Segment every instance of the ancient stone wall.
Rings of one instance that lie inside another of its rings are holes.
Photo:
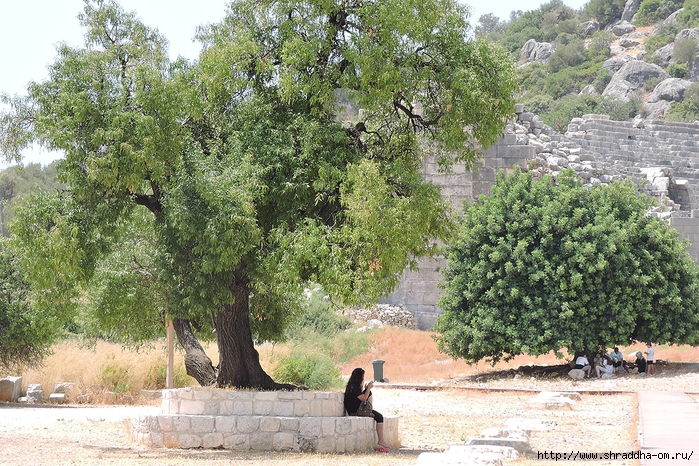
[[[524,111],[522,106],[518,105],[516,119],[508,125],[500,142],[489,148],[479,167],[467,172],[462,165],[456,166],[451,174],[440,173],[434,159],[425,164],[425,178],[431,182],[442,187],[443,193],[460,212],[463,201],[473,202],[480,194],[488,194],[495,181],[495,175],[499,169],[511,170],[516,165],[529,169],[540,175],[547,174],[555,177],[562,169],[571,168],[576,172],[586,186],[610,183],[617,180],[631,179],[638,185],[640,191],[656,197],[660,204],[652,214],[665,219],[679,232],[679,237],[690,241],[690,255],[699,264],[699,198],[694,191],[699,189],[699,124],[673,123],[660,120],[636,120],[632,122],[611,121],[607,115],[589,115],[573,119],[565,134],[557,133],[542,123],[536,115]],[[419,328],[430,329],[441,312],[436,304],[443,292],[438,286],[442,278],[441,269],[446,263],[443,257],[419,259],[417,271],[406,271],[397,289],[383,299],[384,303],[402,306],[415,312]]]

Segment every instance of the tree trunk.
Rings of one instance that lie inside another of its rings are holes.
[[[187,374],[196,379],[201,386],[210,386],[216,384],[216,371],[209,358],[193,333],[189,320],[185,319],[173,319],[173,326],[177,335],[178,341],[185,351],[184,361]]]
[[[259,354],[255,348],[252,336],[249,317],[249,298],[250,292],[249,281],[242,272],[237,271],[235,281],[231,286],[231,290],[234,300],[233,304],[224,306],[215,317],[215,323],[219,353],[219,369],[217,381],[219,387],[255,388],[264,390],[297,389],[294,385],[275,383],[269,375],[262,369],[259,359]]]

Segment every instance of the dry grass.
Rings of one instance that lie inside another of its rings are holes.
[[[505,370],[527,364],[551,365],[564,363],[552,353],[538,357],[518,356],[511,361],[493,366],[483,361],[472,365],[451,358],[438,352],[431,333],[392,327],[385,327],[370,334],[370,350],[340,367],[341,373],[347,377],[355,367],[363,367],[371,374],[373,360],[379,359],[384,360],[384,376],[394,383],[427,383],[436,380],[457,379],[479,374]],[[148,373],[153,367],[164,363],[165,354],[164,341],[155,342],[151,347],[137,352],[125,349],[119,345],[105,342],[98,342],[92,347],[83,346],[72,339],[55,346],[53,355],[46,360],[43,367],[22,372],[24,390],[30,384],[41,383],[45,391],[52,389],[56,382],[75,382],[82,393],[88,393],[98,396],[107,389],[101,382],[101,376],[107,366],[126,368],[131,381],[129,391],[135,397],[148,382]],[[699,347],[661,345],[655,349],[658,359],[676,362],[699,362]],[[262,366],[270,373],[280,359],[289,354],[289,344],[265,344],[258,347]],[[215,365],[218,360],[216,345],[211,344],[204,347]],[[620,348],[627,355],[638,350],[645,351],[645,344],[639,344]],[[176,357],[176,369],[183,370],[182,352],[177,352]],[[191,378],[190,385],[196,385],[195,381]],[[2,376],[15,374],[0,374]]]

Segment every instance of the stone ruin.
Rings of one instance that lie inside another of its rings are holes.
[[[141,416],[132,419],[131,428],[132,436],[141,443],[150,447],[183,448],[222,448],[232,450],[283,451],[333,453],[368,452],[376,446],[375,422],[373,418],[344,415],[343,393],[337,392],[283,391],[271,392],[237,391],[183,388],[163,391],[162,414]],[[400,447],[397,417],[384,416],[384,434],[386,442],[392,447]]]
[[[457,165],[450,174],[440,173],[435,157],[429,160],[424,165],[425,178],[442,188],[442,193],[460,213],[464,201],[472,202],[482,194],[489,194],[499,170],[511,171],[516,166],[532,171],[536,174],[556,176],[562,169],[571,168],[588,187],[629,179],[636,183],[639,191],[655,197],[660,204],[651,214],[668,221],[669,225],[677,230],[681,239],[688,239],[690,243],[689,253],[695,262],[699,262],[699,199],[695,191],[699,185],[699,123],[675,123],[662,120],[646,120],[639,118],[631,122],[610,120],[607,115],[586,115],[572,120],[564,134],[559,133],[543,123],[537,115],[526,111],[521,104],[516,107],[515,118],[507,126],[499,143],[490,147],[478,166],[469,172],[462,165]],[[436,304],[443,292],[437,285],[443,280],[440,269],[446,265],[444,257],[418,259],[418,271],[406,270],[396,290],[382,299],[383,303],[399,306],[414,311],[419,329],[430,330],[440,312]]]

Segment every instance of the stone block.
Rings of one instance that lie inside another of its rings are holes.
[[[201,400],[199,401],[207,400],[211,400],[213,397],[213,392],[209,390],[193,390],[194,400]]]
[[[280,432],[280,419],[277,417],[262,417],[260,420],[260,425],[259,430],[263,432]]]
[[[11,402],[16,402],[21,395],[22,377],[15,377],[11,376],[0,379],[0,401]]]
[[[186,432],[190,431],[191,427],[190,421],[190,417],[181,415],[173,417],[173,425],[174,431],[179,432]]]
[[[215,430],[218,432],[231,433],[235,432],[236,426],[236,418],[232,416],[217,416],[214,422]]]
[[[299,419],[293,418],[280,418],[280,430],[283,431],[297,432],[300,424]]]
[[[278,401],[274,403],[273,411],[276,416],[294,416],[294,403],[291,401]]]
[[[498,459],[512,461],[517,461],[520,457],[519,451],[511,447],[507,447],[491,445],[452,445],[444,452],[448,454],[457,455],[463,458],[468,457],[476,459],[480,458],[483,459]]]
[[[253,415],[267,416],[271,414],[273,409],[274,403],[273,401],[261,401],[255,400],[253,407]]]
[[[162,416],[158,416],[159,429],[163,432],[173,432],[175,429],[174,424],[174,420],[172,417],[168,416],[164,416],[160,415]]]
[[[43,392],[42,388],[40,384],[30,384],[27,389],[27,403],[41,403],[44,401]],[[80,400],[77,401],[80,402]]]
[[[336,418],[328,417],[321,419],[321,429],[323,437],[331,436],[335,435],[336,431]]]
[[[194,415],[201,415],[205,414],[205,410],[206,404],[202,401],[198,401],[186,399],[180,400],[179,414]]]
[[[178,447],[187,449],[188,448],[200,448],[202,445],[202,439],[200,436],[191,434],[179,434],[177,437],[178,443]]]
[[[250,399],[250,401],[234,401],[233,404],[232,414],[239,416],[249,416],[253,415],[253,403]]]
[[[294,443],[294,434],[290,432],[279,432],[273,435],[272,446],[273,450],[278,451],[289,451],[293,449]]]
[[[223,434],[214,432],[215,433],[209,433],[202,436],[202,448],[212,449],[219,448],[223,446]]]
[[[259,432],[250,435],[250,449],[258,451],[273,451],[274,437],[277,433],[265,432]]]
[[[335,452],[336,445],[336,441],[334,436],[324,436],[318,440],[316,446],[316,453],[331,453]]]
[[[233,434],[231,435],[224,435],[224,448],[230,450],[250,450],[250,435],[246,434]]]
[[[471,438],[466,443],[466,445],[479,445],[498,446],[512,448],[521,453],[532,451],[528,439],[502,438]]]
[[[304,437],[310,437],[317,438],[321,436],[322,434],[321,419],[316,417],[309,417],[300,419],[299,434]]]
[[[66,394],[64,393],[53,393],[49,395],[49,402],[52,403],[62,404],[66,403]]]
[[[192,431],[196,433],[214,432],[215,419],[213,416],[191,416],[190,423]]]
[[[248,434],[259,430],[260,426],[260,417],[242,417],[242,416],[237,419],[236,423],[236,427],[239,433]]]
[[[516,438],[525,439],[529,437],[526,431],[521,429],[492,428],[491,428],[487,428],[481,432],[481,437],[488,438]]]

